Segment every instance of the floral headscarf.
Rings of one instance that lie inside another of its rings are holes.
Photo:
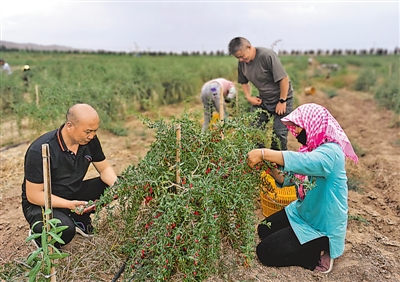
[[[280,120],[286,125],[289,130],[294,136],[298,136],[295,132],[296,125],[306,130],[307,140],[307,144],[300,147],[301,152],[311,151],[323,144],[329,142],[333,142],[340,145],[345,155],[351,159],[356,163],[358,162],[358,158],[348,138],[340,125],[327,109],[314,103],[308,103],[300,106],[294,110],[288,115]]]

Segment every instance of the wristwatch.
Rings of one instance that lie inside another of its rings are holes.
[[[281,103],[285,103],[288,99],[289,98],[283,99],[282,98],[278,101]]]

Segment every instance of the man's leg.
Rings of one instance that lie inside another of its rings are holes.
[[[279,116],[275,114],[274,117],[273,131],[274,135],[272,139],[271,148],[271,149],[276,150],[287,150],[287,140],[288,130],[287,128],[281,121],[282,116]]]
[[[293,108],[293,99],[288,99],[286,103],[286,112],[284,115],[280,115],[274,114],[274,122],[273,127],[274,135],[273,141],[271,147],[271,149],[278,150],[287,150],[287,140],[288,130],[286,126],[281,122],[281,119],[291,113]]]
[[[76,195],[75,194],[76,200],[80,200],[87,201],[91,200],[93,201],[100,198],[100,197],[104,192],[108,185],[102,181],[100,177],[96,177],[96,178],[86,180],[82,182],[82,185],[80,190]]]
[[[262,110],[258,115],[255,121],[251,123],[251,126],[258,128],[265,131],[266,125],[270,120],[270,115],[267,111],[263,109],[259,106],[252,106],[251,108],[251,112],[254,112],[258,110],[258,109]],[[266,148],[264,142],[261,141],[257,141],[256,146],[259,148]]]

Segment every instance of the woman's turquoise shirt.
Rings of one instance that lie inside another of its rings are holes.
[[[328,236],[330,244],[330,254],[331,258],[336,258],[343,254],[347,226],[348,198],[347,178],[345,168],[345,156],[340,146],[335,143],[325,143],[311,152],[298,152],[282,151],[285,163],[283,171],[287,172],[300,174],[308,176],[309,180],[315,179],[316,183],[315,187],[307,193],[303,201],[299,200],[294,201],[285,208],[289,221],[295,233],[301,244],[305,243],[322,236]],[[291,185],[287,176],[282,186],[287,186]]]

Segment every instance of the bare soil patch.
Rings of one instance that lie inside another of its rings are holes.
[[[323,274],[296,267],[273,268],[261,266],[256,260],[253,267],[246,267],[233,263],[235,254],[228,252],[223,255],[225,274],[219,277],[212,277],[207,281],[366,281],[400,281],[400,231],[398,227],[400,220],[400,134],[399,128],[394,127],[394,113],[380,108],[369,94],[342,90],[338,90],[338,95],[330,99],[322,92],[317,90],[316,94],[308,96],[299,93],[297,97],[300,103],[314,102],[327,107],[343,127],[359,154],[359,165],[354,165],[350,160],[347,165],[348,174],[353,180],[356,191],[349,191],[349,212],[350,218],[347,232],[345,253],[336,260],[332,272],[328,274]],[[23,174],[23,160],[25,152],[33,138],[18,146],[0,151],[0,264],[4,264],[25,257],[34,248],[24,241],[27,236],[29,227],[23,216],[20,197]],[[131,117],[125,122],[129,130],[129,136],[119,137],[101,130],[98,134],[108,159],[118,174],[130,165],[138,163],[145,155],[154,137],[154,132],[144,127],[137,118]],[[2,127],[1,140],[3,144],[9,144],[7,138],[12,136],[14,144],[25,141],[27,134],[18,135]],[[158,116],[180,115],[184,107],[172,106],[159,109]],[[71,244],[70,249],[78,248],[84,239],[78,238]],[[294,150],[298,149],[296,139],[291,138],[289,147]],[[201,103],[192,105],[194,111],[201,111]],[[87,177],[93,176],[95,172],[90,170]],[[257,215],[262,218],[261,210],[257,210]],[[113,278],[106,277],[103,281],[109,281]]]

